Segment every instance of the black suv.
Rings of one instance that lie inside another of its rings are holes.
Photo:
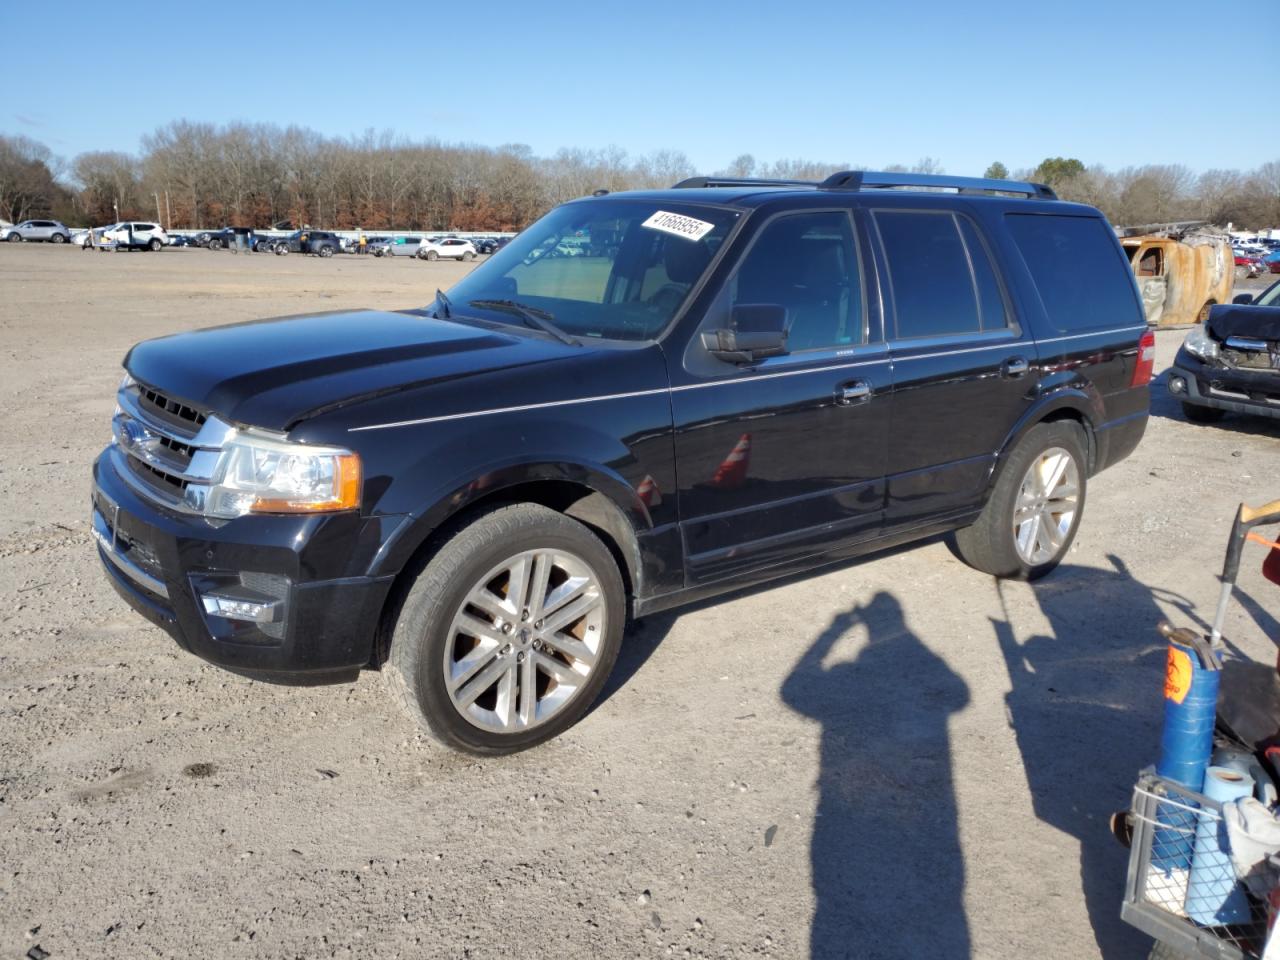
[[[342,244],[337,234],[331,232],[314,230],[300,230],[278,240],[271,246],[275,253],[282,255],[290,253],[307,253],[329,258],[342,250]]]
[[[819,184],[693,179],[668,190],[588,197],[557,207],[423,310],[335,313],[208,329],[140,343],[126,356],[112,443],[95,462],[92,521],[104,567],[121,595],[190,651],[235,671],[291,682],[350,680],[361,667],[378,668],[429,733],[451,746],[491,754],[526,748],[568,727],[598,695],[621,647],[626,620],[770,578],[950,530],[968,563],[994,576],[1038,578],[1063,558],[1081,521],[1088,478],[1132,452],[1146,427],[1154,347],[1131,270],[1111,228],[1095,208],[1065,203],[1034,183],[846,172]]]

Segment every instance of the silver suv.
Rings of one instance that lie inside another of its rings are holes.
[[[5,228],[4,239],[9,242],[30,241],[46,241],[56,243],[64,243],[70,241],[70,231],[62,223],[51,220],[28,220],[16,225]]]

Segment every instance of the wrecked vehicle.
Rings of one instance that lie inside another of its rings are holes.
[[[1118,229],[1123,247],[1132,265],[1142,297],[1146,318],[1149,324],[1168,327],[1204,322],[1212,305],[1229,302],[1233,286],[1234,258],[1229,235],[1216,232],[1204,222],[1181,222]]]
[[[1239,296],[1233,304],[1216,306],[1210,310],[1207,322],[1192,328],[1178,353],[1166,380],[1171,394],[1181,401],[1186,418],[1195,422],[1215,422],[1231,411],[1280,418],[1280,280],[1254,300],[1247,294]]]

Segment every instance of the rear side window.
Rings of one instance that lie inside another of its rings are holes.
[[[898,339],[974,334],[987,330],[1003,329],[1008,326],[1004,300],[987,252],[973,225],[965,218],[946,212],[879,211],[874,216],[887,258],[896,311],[896,335]]]
[[[1037,288],[1050,323],[1062,332],[1141,324],[1145,320],[1135,293],[1132,270],[1126,260],[1117,255],[1115,236],[1108,225],[1099,218],[1052,215],[1006,214],[1010,233],[1021,252]]]

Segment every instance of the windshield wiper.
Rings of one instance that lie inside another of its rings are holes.
[[[581,342],[555,324],[553,316],[548,312],[507,299],[480,299],[468,301],[471,306],[485,309],[502,310],[517,314],[528,325],[548,333],[567,345],[579,346]]]
[[[438,287],[435,293],[436,302],[445,309],[443,315],[445,319],[450,319],[452,315],[452,305],[450,299]]]

